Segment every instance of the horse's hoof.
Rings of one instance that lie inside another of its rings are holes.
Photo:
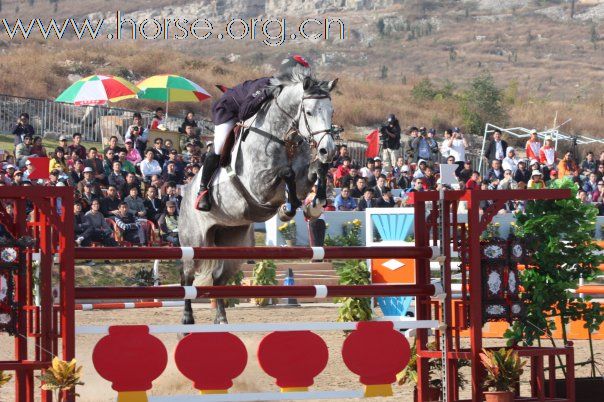
[[[177,338],[179,341],[186,337],[186,336],[190,334],[188,333],[177,333]]]
[[[184,316],[181,320],[181,324],[184,325],[192,325],[196,322],[194,322],[194,318],[192,316],[190,317]]]
[[[278,216],[281,221],[284,222],[290,221],[295,215],[295,209],[292,214],[292,212],[288,212],[285,205],[283,205],[279,208],[278,212]]]

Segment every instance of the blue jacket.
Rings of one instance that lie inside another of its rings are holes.
[[[258,79],[246,81],[232,88],[228,89],[216,103],[214,103],[212,111],[213,121],[215,125],[222,124],[233,119],[241,121],[248,119],[256,113],[264,102],[271,97],[270,93],[266,90],[270,82],[270,77],[266,77]]]

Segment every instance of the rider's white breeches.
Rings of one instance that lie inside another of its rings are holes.
[[[218,155],[222,153],[223,148],[229,135],[236,124],[236,120],[232,119],[224,123],[215,126],[214,139],[214,153]]]

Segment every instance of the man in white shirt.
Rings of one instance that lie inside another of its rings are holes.
[[[152,175],[161,175],[162,169],[158,161],[154,159],[154,152],[151,150],[147,150],[145,154],[145,159],[140,162],[140,168],[141,172],[144,177],[145,181],[150,181]]]
[[[465,161],[465,150],[468,144],[466,139],[460,131],[460,129],[456,127],[453,131],[453,134],[449,140],[447,145],[449,149],[450,156],[454,156],[456,162]]]

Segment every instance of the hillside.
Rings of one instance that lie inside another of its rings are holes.
[[[333,0],[301,1],[251,0],[156,1],[150,9],[148,3],[136,0],[126,3],[111,0],[100,2],[60,0],[55,13],[53,3],[37,0],[33,8],[23,1],[2,0],[2,16],[9,19],[34,15],[39,18],[77,16],[106,17],[105,25],[110,31],[118,8],[125,17],[141,21],[145,18],[184,18],[188,16],[213,18],[217,27],[224,16],[250,18],[259,15],[286,17],[289,28],[308,16],[338,18],[345,24],[345,38],[313,41],[297,38],[274,48],[261,43],[262,38],[235,40],[140,40],[109,41],[105,39],[87,40],[2,39],[0,64],[5,78],[0,84],[0,92],[41,97],[53,98],[77,76],[91,72],[117,73],[134,80],[162,72],[175,72],[195,79],[211,91],[215,83],[230,84],[271,72],[271,66],[288,52],[297,51],[307,55],[317,67],[319,75],[326,78],[341,77],[336,103],[336,121],[347,126],[368,126],[376,124],[390,111],[399,115],[404,123],[440,127],[461,124],[458,105],[448,100],[418,101],[409,94],[414,85],[427,77],[439,87],[450,81],[455,92],[462,91],[473,77],[489,72],[505,93],[510,123],[541,128],[551,126],[556,112],[560,121],[573,118],[564,130],[598,135],[604,120],[604,102],[601,83],[604,45],[599,33],[604,13],[604,4],[580,2],[576,5],[574,18],[570,20],[570,4],[553,1],[497,0],[463,1],[424,1],[382,0],[375,2],[360,0],[337,1]],[[201,107],[206,113],[208,104]]]

